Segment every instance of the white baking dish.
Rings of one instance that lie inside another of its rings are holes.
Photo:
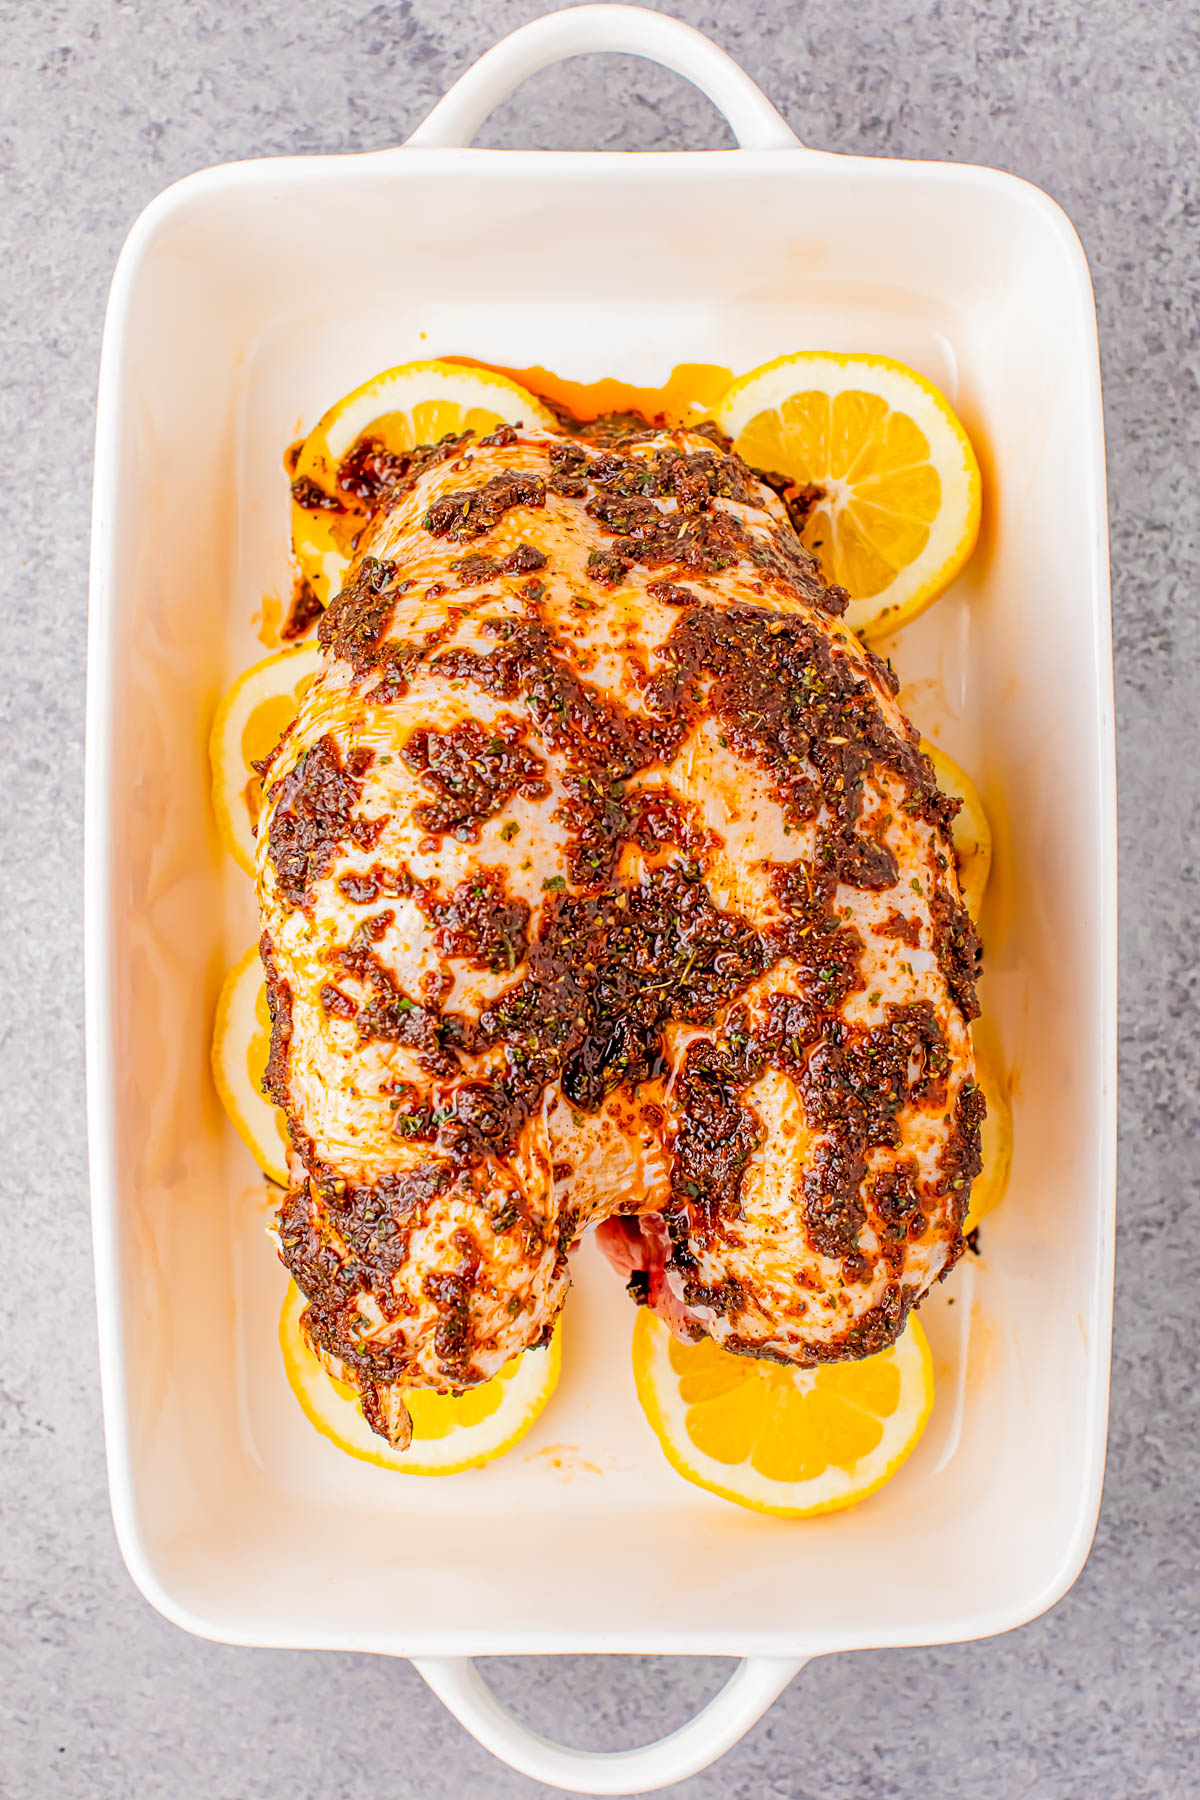
[[[1111,681],[1101,409],[1093,302],[1085,260],[1067,218],[1042,193],[1008,176],[975,168],[844,158],[803,149],[749,80],[706,40],[672,20],[626,7],[586,7],[536,22],[484,57],[403,148],[370,155],[261,161],[207,170],[164,192],[134,226],[115,275],[102,358],[94,521],[87,784],[87,957],[90,1132],[100,1335],[113,1514],[129,1570],[152,1604],[187,1629],[232,1643],[368,1650],[410,1657],[479,1739],[532,1776],[591,1793],[645,1790],[700,1768],[748,1727],[807,1657],[832,1650],[965,1639],[1017,1626],[1057,1600],[1083,1566],[1097,1514],[1106,1433],[1114,1198],[1115,854]],[[383,366],[440,351],[650,384],[683,359],[748,366],[797,347],[882,350],[916,365],[945,388],[979,447],[987,486],[983,539],[963,579],[894,650],[917,720],[978,775],[998,833],[984,1000],[1015,1078],[1016,1146],[1011,1192],[971,1258],[923,1309],[938,1361],[938,1407],[921,1449],[887,1490],[856,1511],[795,1525],[749,1515],[685,1484],[668,1468],[636,1408],[626,1351],[634,1309],[585,1246],[567,1319],[563,1387],[531,1438],[497,1466],[440,1482],[405,1479],[346,1459],[311,1431],[287,1393],[274,1338],[284,1278],[262,1233],[267,1208],[207,1078],[207,1043],[217,982],[255,933],[249,884],[220,854],[206,795],[205,732],[218,693],[261,648],[248,624],[262,593],[288,586],[283,447],[334,398]],[[604,48],[642,52],[688,75],[723,108],[744,148],[707,155],[512,154],[458,148],[517,80],[563,55]],[[712,1708],[670,1740],[613,1758],[587,1757],[537,1740],[492,1703],[467,1656],[548,1651],[715,1653],[750,1657]]]

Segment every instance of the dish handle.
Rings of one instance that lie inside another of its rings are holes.
[[[703,1770],[725,1753],[756,1723],[803,1666],[804,1661],[754,1657],[743,1659],[723,1687],[693,1719],[665,1737],[633,1749],[611,1752],[591,1752],[558,1744],[525,1726],[500,1704],[469,1657],[415,1659],[413,1665],[451,1713],[485,1749],[512,1768],[544,1784],[587,1795],[630,1795],[661,1789]]]
[[[535,19],[498,42],[461,76],[408,139],[405,148],[460,148],[468,146],[488,114],[526,78],[569,56],[598,52],[622,52],[640,56],[669,68],[697,86],[725,117],[741,149],[796,149],[801,143],[760,89],[728,55],[704,35],[679,20],[634,5],[596,4],[569,8]]]

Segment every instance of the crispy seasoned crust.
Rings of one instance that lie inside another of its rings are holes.
[[[777,494],[724,447],[697,433],[644,431],[618,442],[508,428],[391,470],[376,447],[353,447],[341,485],[366,516],[359,562],[319,628],[326,661],[269,770],[258,850],[265,960],[275,1028],[269,1081],[293,1132],[295,1185],[280,1216],[280,1252],[310,1302],[306,1329],[376,1397],[398,1383],[456,1390],[491,1375],[517,1350],[547,1340],[567,1287],[566,1253],[584,1227],[610,1218],[635,1290],[688,1336],[706,1330],[731,1350],[798,1363],[869,1354],[895,1339],[913,1305],[959,1255],[982,1114],[970,1049],[979,948],[956,886],[949,837],[954,811],[895,700],[895,677],[838,622],[846,595],[825,585]]]

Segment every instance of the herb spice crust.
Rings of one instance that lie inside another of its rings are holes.
[[[957,887],[949,835],[954,813],[898,704],[892,673],[840,623],[847,595],[825,585],[776,492],[707,431],[554,432],[506,427],[393,459],[365,439],[347,453],[340,485],[367,517],[348,583],[320,622],[323,667],[265,772],[257,876],[273,1033],[269,1090],[289,1117],[292,1183],[277,1224],[280,1254],[308,1300],[304,1328],[327,1363],[358,1385],[374,1428],[401,1440],[405,1385],[461,1391],[549,1336],[568,1289],[568,1252],[590,1224],[631,1287],[684,1337],[709,1333],[731,1351],[802,1365],[870,1354],[895,1340],[910,1310],[959,1257],[983,1113],[970,1046],[980,948]]]

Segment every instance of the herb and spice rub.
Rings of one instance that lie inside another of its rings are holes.
[[[503,428],[488,439],[458,438],[392,472],[357,445],[347,460],[367,521],[347,584],[320,623],[324,666],[265,771],[257,874],[274,1036],[269,1080],[292,1131],[292,1186],[277,1224],[280,1254],[308,1300],[306,1331],[330,1367],[358,1385],[374,1428],[403,1442],[405,1385],[456,1391],[492,1376],[518,1350],[547,1341],[568,1287],[568,1251],[592,1223],[632,1291],[688,1337],[708,1332],[730,1350],[797,1363],[866,1355],[894,1341],[912,1307],[959,1256],[983,1117],[970,1046],[979,947],[956,884],[949,834],[954,812],[897,701],[891,672],[839,622],[846,594],[823,583],[775,491],[705,432],[556,433]]]

